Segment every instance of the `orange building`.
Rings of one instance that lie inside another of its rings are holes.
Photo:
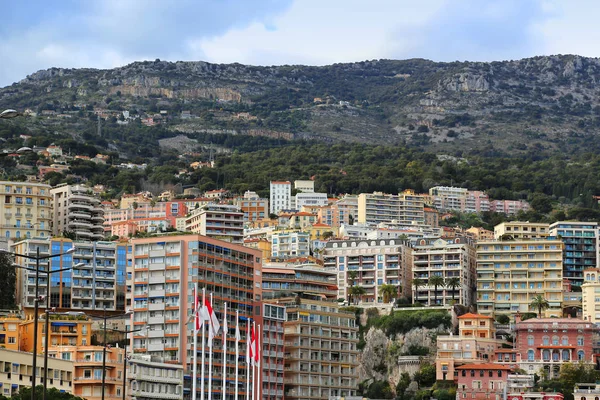
[[[91,330],[92,321],[84,316],[75,317],[62,315],[52,315],[51,313],[49,323],[49,348],[53,346],[83,346],[91,344]],[[33,318],[20,322],[20,350],[29,352],[33,351],[33,337],[34,323]],[[44,352],[45,336],[45,315],[42,314],[38,323],[38,333],[39,331],[37,348],[39,352]]]
[[[21,350],[20,347],[21,340],[20,339],[20,331],[19,326],[22,321],[19,317],[15,316],[7,316],[0,319],[0,347],[8,349],[17,351]]]
[[[117,236],[120,238],[128,238],[134,235],[138,232],[138,226],[136,222],[129,220],[125,221],[121,221],[113,223],[110,227],[112,236]]]

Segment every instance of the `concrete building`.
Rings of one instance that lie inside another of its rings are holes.
[[[80,185],[68,185],[64,184],[51,189],[54,210],[53,223],[53,235],[58,236],[63,234],[63,232],[73,232],[75,236],[78,240],[102,240],[104,237],[104,209],[100,207],[100,199],[94,196],[90,188]]]
[[[582,319],[591,322],[595,324],[600,322],[600,268],[592,268],[584,270],[584,281],[582,286],[581,284],[582,315]]]
[[[351,396],[356,395],[358,367],[357,351],[358,331],[353,314],[341,311],[337,302],[337,292],[335,284],[330,279],[335,277],[335,272],[328,271],[316,264],[293,264],[278,263],[266,265],[263,271],[263,291],[265,302],[286,306],[284,366],[285,374],[285,399],[307,399],[314,398],[325,399]]]
[[[590,400],[600,398],[600,384],[596,383],[576,383],[574,388],[573,395],[574,400]]]
[[[131,240],[132,252],[132,291],[131,296],[133,309],[132,322],[134,327],[146,327],[145,331],[134,333],[131,344],[135,354],[146,354],[168,363],[179,364],[192,371],[192,353],[193,321],[191,314],[194,284],[205,287],[207,294],[213,293],[213,307],[219,320],[223,322],[223,301],[228,303],[228,325],[235,328],[235,310],[239,311],[240,319],[244,321],[254,318],[258,323],[262,323],[260,304],[262,293],[261,251],[200,235],[177,235]],[[216,368],[213,372],[213,389],[215,396],[221,397],[222,368]],[[214,341],[214,360],[222,360],[222,338],[218,334]],[[246,326],[240,326],[242,336],[241,349],[245,348]],[[242,362],[239,366],[239,376],[246,376],[246,365]],[[235,366],[235,354],[227,354],[227,363]],[[228,397],[232,399],[234,391],[233,384],[227,387]],[[240,396],[245,396],[245,387],[240,390]]]
[[[381,192],[367,193],[361,193],[358,197],[358,223],[363,224],[369,224],[390,223],[394,222],[402,224],[424,224],[425,219],[423,198],[411,191],[406,191],[397,195],[385,194]]]
[[[282,400],[284,397],[284,327],[286,319],[286,307],[282,305],[270,304],[262,304],[263,310],[263,317],[261,346],[262,350],[261,373],[260,380],[263,400]],[[264,279],[263,281],[263,290],[264,288]]]
[[[477,213],[490,211],[491,204],[489,197],[486,193],[479,191],[470,191],[465,188],[438,186],[429,189],[429,195],[432,196],[433,203],[438,210],[447,211],[456,211],[472,213]]]
[[[418,278],[424,283],[420,288],[412,287],[412,301],[432,305],[447,305],[454,301],[460,304],[468,306],[474,303],[474,290],[476,286],[476,275],[475,271],[476,261],[475,248],[470,240],[463,238],[457,238],[453,240],[436,239],[432,240],[419,239],[412,247],[412,270],[413,278]],[[429,284],[429,279],[436,275],[444,278],[445,286],[439,287],[437,293],[434,285]],[[453,278],[458,278],[457,285],[453,287],[449,284],[454,282]]]
[[[228,241],[235,243],[243,243],[244,215],[237,206],[217,204],[210,204],[192,211],[186,221],[186,231],[201,234],[206,236]]]
[[[397,219],[400,224],[415,225],[421,225],[425,224],[425,219],[424,202],[423,197],[410,190],[406,190],[398,194],[399,202],[399,215]]]
[[[260,198],[255,192],[247,191],[242,198],[236,199],[234,203],[244,214],[243,219],[244,223],[248,223],[268,217],[269,211],[269,201],[266,199]]]
[[[282,259],[300,257],[306,257],[310,255],[310,233],[307,231],[292,231],[289,230],[285,231],[274,231],[271,236],[271,258]]]
[[[50,192],[51,187],[47,184],[28,182],[14,182],[2,181],[0,184],[0,201],[1,207],[0,218],[1,234],[5,239],[15,238],[17,239],[35,237],[47,237],[51,235],[52,210],[51,205],[52,198]]]
[[[536,223],[517,221],[511,221],[509,222],[504,222],[499,224],[494,227],[494,239],[501,239],[504,235],[512,237],[514,239],[544,239],[550,237],[550,225],[545,223]]]
[[[492,200],[490,203],[490,211],[499,213],[503,213],[507,215],[514,215],[521,211],[529,211],[531,208],[528,202],[523,200]]]
[[[312,180],[295,180],[294,183],[294,189],[300,192],[307,193],[314,193],[314,181]]]
[[[326,193],[306,193],[302,192],[295,195],[295,209],[300,209],[303,207],[322,206],[326,206],[328,203],[328,198]]]
[[[547,375],[549,379],[556,379],[560,372],[560,368],[564,363],[573,362],[587,363],[592,366],[595,361],[593,353],[593,336],[597,329],[591,322],[572,318],[537,318],[520,321],[520,315],[517,315],[515,329],[515,348],[522,358],[520,367],[529,374]]]
[[[599,266],[600,242],[598,226],[598,222],[560,221],[553,223],[550,227],[550,235],[561,238],[565,245],[563,256],[564,277],[570,281],[572,285],[579,286],[583,284],[583,271],[588,268]]]
[[[488,400],[492,399],[501,400],[502,396],[502,392],[506,389],[508,376],[511,371],[510,367],[502,365],[490,363],[475,363],[462,365],[456,368],[458,373],[457,384],[457,399],[467,398],[477,400]]]
[[[76,252],[58,257],[50,258],[50,268],[54,270],[72,267],[81,263],[80,267],[50,275],[50,307],[54,307],[61,311],[73,311],[105,310],[113,312],[125,310],[127,254],[128,246],[126,242],[110,242],[102,241],[92,242],[74,241],[65,238],[43,239],[29,239],[11,245],[11,251],[20,254],[35,256],[38,248],[41,256],[64,253],[74,247]],[[19,268],[17,275],[17,301],[30,313],[34,307],[35,287],[35,272]],[[48,280],[46,274],[40,274],[39,294],[44,296],[48,295]],[[15,262],[27,268],[35,268],[35,260],[16,257]],[[48,265],[40,264],[41,268],[46,269]]]
[[[271,181],[270,184],[269,213],[273,214],[277,214],[281,210],[288,210],[292,208],[291,183],[288,181]]]
[[[127,391],[128,396],[137,400],[153,400],[158,399],[171,400],[183,398],[183,381],[184,371],[182,365],[165,363],[158,359],[154,359],[150,356],[141,354],[132,354],[128,360],[127,383],[128,386]]]
[[[398,297],[410,293],[412,262],[411,250],[407,241],[394,239],[390,240],[334,240],[327,243],[323,251],[324,267],[337,272],[338,298],[349,299],[349,290],[354,284],[363,287],[367,293],[360,299],[353,300],[375,304],[383,302],[383,296],[380,292],[381,285],[386,284],[397,286],[399,290]],[[355,273],[356,277],[352,278]]]
[[[496,315],[500,314],[513,315],[517,312],[525,313],[538,311],[531,309],[529,305],[534,296],[540,294],[549,301],[550,307],[543,312],[545,316],[561,317],[563,297],[562,289],[563,281],[563,243],[559,240],[551,238],[545,239],[522,239],[503,241],[479,241],[476,246],[477,254],[477,297],[478,313],[486,315]]]
[[[0,395],[10,398],[18,393],[22,387],[32,387],[32,357],[31,353],[6,349],[0,347]],[[74,362],[62,359],[48,358],[48,387],[57,389],[62,392],[73,393],[73,380]],[[36,384],[41,386],[43,379],[43,375],[38,371]],[[43,356],[37,356],[37,364],[38,368],[43,365]]]
[[[20,326],[21,322],[23,322],[21,318],[15,314],[7,316],[3,317],[0,317],[0,348],[4,348],[17,351],[21,350],[21,331]]]

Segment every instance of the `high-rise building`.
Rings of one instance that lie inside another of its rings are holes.
[[[11,246],[11,251],[22,255],[36,256],[38,248],[41,256],[47,256],[64,253],[74,247],[74,253],[48,259],[39,263],[42,270],[53,270],[72,268],[78,264],[84,264],[72,269],[50,274],[50,306],[62,310],[70,310],[85,311],[90,310],[125,311],[127,257],[128,247],[127,242],[107,242],[103,241],[93,242],[74,241],[62,238],[30,239],[18,242]],[[20,269],[17,272],[17,301],[30,312],[34,306],[35,288],[35,271]],[[39,293],[44,296],[48,296],[48,279],[46,274],[39,274]],[[14,260],[21,266],[35,269],[36,265],[35,260],[19,257]]]
[[[435,206],[438,210],[447,211],[455,210],[456,211],[475,213],[490,211],[491,204],[488,196],[486,193],[479,191],[470,191],[465,188],[438,186],[429,189],[429,194],[432,198]]]
[[[485,315],[496,315],[500,314],[513,315],[517,312],[525,313],[538,311],[530,308],[530,304],[534,296],[541,295],[549,302],[549,308],[544,311],[544,316],[562,317],[563,287],[563,243],[559,240],[552,237],[544,239],[524,239],[485,241],[478,242],[476,246],[477,254],[477,297],[478,313]]]
[[[291,187],[291,182],[287,181],[270,181],[270,188],[269,211],[272,214],[276,214],[282,210],[287,210],[291,209],[292,204]]]
[[[186,231],[197,233],[210,237],[216,238],[234,243],[243,243],[244,215],[237,206],[217,204],[210,204],[192,211],[186,221]]]
[[[263,303],[263,318],[261,347],[262,351],[261,373],[260,380],[263,400],[282,400],[284,397],[284,326],[286,318],[286,308],[282,305]]]
[[[583,270],[599,266],[600,246],[600,240],[598,226],[597,222],[558,221],[550,225],[550,235],[560,237],[565,246],[563,256],[564,278],[568,279],[573,286],[579,286],[583,284]]]
[[[51,202],[52,198],[50,193],[51,187],[47,184],[28,182],[14,182],[2,181],[0,184],[0,196],[2,212],[0,214],[1,235],[8,239],[13,238],[20,239],[34,237],[47,237],[51,235],[52,207]]]
[[[415,195],[413,191],[407,190],[397,195],[389,194],[385,194],[381,192],[367,193],[361,193],[358,197],[358,223],[363,224],[395,223],[402,224],[424,224],[425,219],[423,198],[419,195]]]
[[[380,291],[381,285],[388,284],[398,287],[398,296],[410,293],[411,271],[411,251],[407,241],[399,239],[387,239],[383,240],[334,240],[327,242],[323,251],[324,267],[337,272],[337,278],[338,298],[349,300],[349,289],[355,285],[365,288],[365,294],[359,299],[352,300],[367,303],[382,303],[384,297]]]
[[[423,239],[417,240],[412,249],[412,268],[413,278],[418,278],[424,283],[419,288],[412,286],[413,296],[413,302],[419,302],[424,304],[447,305],[454,301],[467,306],[473,304],[473,299],[476,283],[476,276],[475,272],[476,260],[475,248],[469,239],[463,238],[458,238],[451,240],[437,239],[429,240]],[[434,285],[428,282],[434,276],[439,276],[443,278],[444,285],[438,287],[437,293]]]
[[[71,232],[77,240],[102,240],[104,237],[104,209],[100,207],[101,200],[94,196],[90,188],[80,185],[72,185],[62,184],[50,190],[52,195],[54,211],[53,222],[53,235],[61,235],[65,232]]]
[[[239,310],[240,320],[247,321],[252,317],[258,324],[262,322],[260,303],[262,296],[261,251],[200,235],[166,236],[131,240],[132,251],[131,255],[133,326],[147,328],[134,334],[132,344],[135,353],[143,353],[167,363],[180,364],[192,371],[193,357],[193,333],[194,325],[192,316],[193,290],[195,283],[206,290],[207,296],[212,293],[213,307],[221,324],[223,320],[223,303],[228,302],[228,327],[236,327],[235,312]],[[212,371],[214,393],[222,393],[222,367],[214,367]],[[213,341],[214,360],[221,365],[223,345],[220,334]],[[246,363],[240,362],[239,367],[240,382],[245,382]],[[240,328],[242,335],[241,349],[245,348],[246,327],[244,323]],[[235,355],[227,352],[227,365],[235,366]],[[227,388],[228,398],[233,398],[234,388],[232,383]],[[242,397],[245,393],[245,386],[239,390]],[[229,346],[233,350],[233,335]],[[199,350],[203,348],[199,337]]]
[[[297,264],[276,263],[265,265],[263,269],[263,291],[265,302],[285,306],[286,316],[284,336],[285,340],[284,366],[285,382],[285,399],[294,399],[347,397],[356,395],[358,366],[357,356],[358,330],[355,324],[355,316],[351,313],[340,310],[337,301],[337,289],[334,282],[335,272],[331,272],[316,264]]]
[[[425,223],[424,201],[422,196],[415,194],[415,192],[411,190],[405,190],[398,195],[400,201],[399,204],[399,213],[398,222],[401,224],[408,224],[421,225]]]

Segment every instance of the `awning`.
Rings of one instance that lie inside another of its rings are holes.
[[[69,322],[51,322],[51,325],[54,326],[65,326],[72,327],[77,326],[77,323]]]

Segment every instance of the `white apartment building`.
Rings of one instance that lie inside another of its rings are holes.
[[[281,210],[288,210],[292,208],[291,182],[287,181],[270,181],[270,187],[269,212],[272,214],[277,214]]]
[[[489,197],[485,192],[479,191],[470,191],[465,188],[437,186],[430,189],[429,193],[433,198],[434,205],[437,209],[446,211],[453,210],[464,212],[476,213],[490,211],[491,207],[491,203]]]
[[[137,400],[169,400],[183,397],[183,366],[178,364],[164,363],[160,358],[152,357],[148,355],[136,354],[132,354],[128,361],[128,369],[127,374],[128,386],[127,393]]]
[[[207,236],[216,238],[234,243],[243,243],[243,236],[244,214],[237,206],[218,204],[210,204],[194,210],[186,220],[186,231],[197,233]]]
[[[314,181],[310,180],[298,180],[294,181],[294,189],[295,189],[300,192],[307,193],[313,193],[314,191]]]
[[[411,266],[411,251],[407,241],[394,239],[392,240],[335,240],[327,242],[323,251],[324,266],[337,272],[338,298],[349,299],[349,288],[354,285],[363,287],[366,292],[360,301],[374,304],[383,302],[383,296],[380,292],[381,285],[386,284],[398,286],[398,295],[409,293]],[[354,272],[357,276],[352,279]]]
[[[453,301],[466,306],[473,304],[476,281],[476,258],[475,247],[467,238],[457,238],[452,240],[437,239],[431,240],[419,239],[412,249],[412,268],[413,278],[418,278],[423,282],[422,286],[411,288],[413,295],[413,302],[418,302],[430,305],[448,305]],[[435,286],[429,283],[429,279],[435,275],[440,276],[444,279],[445,285],[437,287],[437,295]],[[451,278],[459,278],[459,285],[451,288],[448,284]]]
[[[294,231],[274,231],[271,236],[271,255],[273,258],[284,259],[299,257],[306,257],[310,255],[310,232]]]
[[[423,198],[408,190],[400,194],[396,195],[379,192],[369,193],[361,193],[358,197],[358,224],[370,224],[389,223],[394,222],[402,224],[424,224],[425,219],[424,214],[424,205]]]
[[[94,196],[90,188],[80,185],[70,185],[62,184],[50,190],[53,198],[54,215],[53,222],[53,235],[58,236],[63,234],[63,232],[73,232],[78,240],[102,240],[104,237],[104,209],[100,207],[101,200]]]
[[[326,206],[328,203],[328,198],[326,193],[306,193],[297,193],[295,197],[295,209],[301,209],[305,206]]]

